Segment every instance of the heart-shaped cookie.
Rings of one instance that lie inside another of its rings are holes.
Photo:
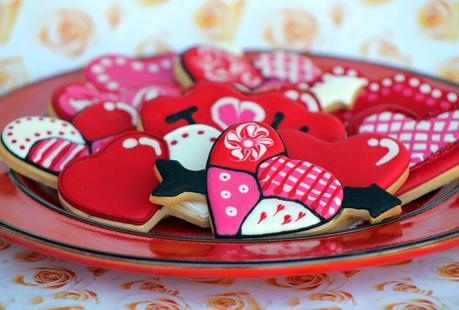
[[[140,111],[144,101],[150,100],[160,95],[165,95],[172,96],[180,94],[180,87],[170,84],[153,83],[143,84],[122,92],[114,92],[102,91],[96,88],[93,84],[86,82],[74,82],[62,86],[54,92],[49,109],[49,115],[57,117],[64,120],[70,120],[78,113],[89,106],[106,102],[125,102]]]
[[[306,131],[326,141],[335,141],[343,139],[345,135],[344,125],[336,118],[326,113],[310,113],[304,105],[289,99],[280,94],[272,93],[249,95],[244,94],[229,85],[214,83],[199,83],[182,96],[176,97],[162,96],[145,103],[141,113],[141,123],[144,130],[159,136],[163,136],[169,132],[180,127],[191,124],[205,124],[220,129],[224,129],[235,123],[246,121],[259,121],[267,123],[277,129],[293,129]]]
[[[0,150],[0,154],[9,167],[34,180],[52,187],[57,187],[57,175],[71,160],[87,155],[96,151],[113,136],[122,132],[136,128],[138,117],[136,110],[127,104],[107,102],[103,104],[90,106],[79,113],[69,122],[54,118],[39,116],[23,117],[15,120],[6,125],[2,132]]]
[[[191,171],[186,169],[176,161],[157,160],[156,171],[162,181],[161,185],[153,190],[150,200],[154,202],[158,201],[167,205],[174,202],[206,197],[209,207],[214,235],[221,238],[256,237],[300,232],[302,233],[332,229],[344,221],[350,216],[357,216],[375,222],[400,213],[400,201],[374,184],[367,188],[343,187],[338,179],[329,171],[311,162],[291,159],[286,156],[284,144],[277,132],[267,124],[254,122],[233,124],[222,133],[215,143],[210,154],[205,171]]]
[[[314,64],[314,62],[309,58],[303,55],[297,53],[278,51],[273,52],[265,52],[257,54],[252,61],[254,65],[261,73],[265,78],[283,81],[290,84],[294,84],[302,82],[311,82],[319,77],[322,72],[320,68]]]
[[[384,134],[400,141],[409,150],[411,171],[410,176],[402,188],[397,192],[404,202],[408,202],[454,179],[459,176],[459,156],[458,152],[459,126],[459,110],[445,112],[427,119],[415,119],[405,113],[389,110],[371,114],[368,109],[364,114],[356,117],[350,125],[351,130],[355,132],[367,132]]]
[[[360,93],[355,103],[355,111],[361,111],[370,107],[381,105],[390,104],[395,106],[408,108],[421,117],[425,117],[429,115],[435,114],[459,108],[459,92],[452,86],[447,86],[443,83],[437,81],[433,81],[411,73],[405,72],[377,80],[369,81],[368,85]]]
[[[300,84],[281,86],[277,85],[273,87],[263,87],[260,92],[258,89],[256,93],[279,93],[287,98],[300,103],[306,107],[310,112],[318,112],[322,110],[321,104],[320,104],[319,100],[313,92],[308,89],[307,85],[300,83]]]
[[[408,176],[409,153],[401,143],[396,140],[382,135],[374,134],[361,134],[353,136],[345,140],[333,143],[326,142],[299,131],[291,130],[283,130],[279,132],[285,144],[289,157],[308,161],[327,168],[331,173],[337,177],[344,186],[361,187],[367,187],[374,183],[389,192],[394,193],[401,187]]]
[[[164,210],[159,206],[151,204],[148,200],[150,190],[157,185],[158,181],[153,172],[154,163],[158,158],[167,158],[167,152],[164,147],[162,141],[149,134],[141,132],[128,132],[120,135],[105,145],[98,153],[70,163],[60,174],[58,187],[60,199],[64,207],[74,213],[91,219],[98,222],[114,226],[141,231],[149,231],[164,215]]]
[[[136,59],[121,55],[104,55],[94,59],[85,68],[85,72],[86,80],[94,85],[100,90],[104,91],[117,92],[130,89],[143,84],[159,82],[159,83],[176,85],[173,70],[176,54],[166,54],[149,58]]]
[[[262,75],[256,70],[248,60],[241,56],[235,55],[226,50],[213,47],[194,47],[185,51],[181,56],[175,67],[175,75],[180,84],[184,87],[188,87],[195,83],[201,81],[206,81],[224,83],[234,83],[248,89],[254,89],[262,83],[263,79]]]

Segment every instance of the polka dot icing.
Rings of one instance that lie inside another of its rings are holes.
[[[34,144],[40,140],[55,137],[62,138],[78,144],[85,144],[85,140],[73,125],[65,121],[48,117],[36,116],[30,117],[23,117],[9,123],[2,132],[2,142],[9,151],[20,158],[25,158]]]

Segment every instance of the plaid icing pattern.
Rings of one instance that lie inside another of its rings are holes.
[[[315,79],[321,74],[321,70],[308,58],[297,54],[281,52],[272,52],[270,53],[260,53],[254,61],[254,66],[261,71],[261,74],[266,78],[272,78],[281,80],[285,80],[291,83],[306,82],[310,82]]]
[[[284,156],[276,156],[262,163],[258,170],[258,176],[262,190],[264,196],[276,196],[300,201],[324,218],[328,219],[334,216],[340,209],[343,197],[343,190],[341,185],[337,179],[328,171],[318,166],[305,161],[295,160],[290,159]]]
[[[408,150],[410,154],[410,167],[414,166],[419,163],[427,159],[433,154],[449,144],[457,141],[459,137],[459,110],[446,112],[428,120],[417,121],[401,113],[385,112],[374,114],[364,119],[359,128],[360,133],[368,132],[384,134],[400,141]]]

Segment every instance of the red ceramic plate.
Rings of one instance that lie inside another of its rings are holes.
[[[16,242],[61,258],[95,266],[156,274],[201,277],[238,277],[288,275],[348,269],[394,262],[445,249],[459,244],[459,184],[455,182],[412,203],[404,209],[403,215],[376,225],[358,227],[335,233],[303,237],[264,240],[234,241],[215,241],[208,230],[200,229],[177,219],[170,219],[163,221],[149,233],[138,234],[102,226],[74,216],[61,208],[57,201],[56,192],[16,174],[0,162],[0,234]],[[0,98],[0,127],[14,118],[26,115],[43,114],[54,89],[60,85],[81,78],[81,72],[73,72],[33,84]],[[350,65],[370,76],[376,78],[395,73],[397,69],[350,60],[318,56],[313,59],[322,67],[329,67],[340,64]],[[445,83],[438,80],[434,83]]]

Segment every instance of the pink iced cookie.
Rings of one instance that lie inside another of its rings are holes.
[[[145,84],[139,85],[130,89],[120,92],[116,92],[102,91],[96,88],[93,84],[86,82],[76,82],[64,85],[56,90],[53,95],[51,103],[51,114],[55,115],[60,118],[66,120],[70,120],[78,113],[89,106],[106,102],[123,102],[128,104],[138,110],[140,110],[144,102],[155,98],[160,95],[171,96],[179,95],[181,91],[177,85],[152,82]]]
[[[247,173],[213,167],[208,170],[208,180],[213,185],[208,187],[208,194],[209,204],[221,206],[220,207],[211,209],[215,223],[214,227],[215,231],[218,235],[236,235],[240,229],[240,224],[258,201],[260,197],[260,194],[257,183],[254,177]]]
[[[168,84],[175,84],[175,79],[173,73],[173,69],[175,58],[175,54],[167,54],[165,55],[140,59],[136,59],[120,55],[104,55],[95,59],[88,64],[85,69],[86,79],[93,84],[100,90],[107,91],[117,92],[132,88],[142,84],[156,82]]]
[[[252,65],[252,64],[242,57],[231,53],[225,50],[212,47],[195,47],[187,50],[181,55],[176,72],[177,78],[182,85],[187,87],[196,82],[203,81],[207,81],[223,83],[234,83],[243,86],[244,88],[251,89],[255,88],[261,84],[263,80],[262,76]]]

